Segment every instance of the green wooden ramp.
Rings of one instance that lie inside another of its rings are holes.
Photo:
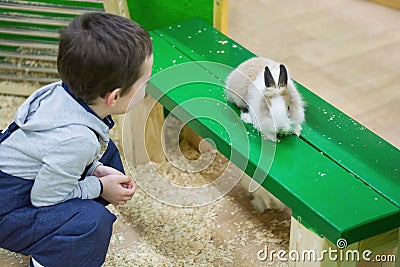
[[[247,59],[255,55],[219,32],[201,20],[194,19],[151,31],[155,49],[154,76],[147,91],[176,116],[184,121],[190,121],[189,125],[204,138],[212,138],[216,144],[217,149],[257,180],[262,181],[262,185],[292,209],[294,217],[318,233],[325,236],[334,243],[340,238],[344,238],[351,243],[400,227],[400,151],[299,84],[298,88],[308,104],[306,108],[306,119],[300,139],[293,135],[284,137],[278,144],[263,140],[251,126],[242,123],[239,118],[237,108],[226,102],[223,89],[224,81],[231,70]]]

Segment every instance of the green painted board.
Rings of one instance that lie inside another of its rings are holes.
[[[306,115],[307,121],[303,127],[302,138],[313,144],[318,149],[347,170],[380,193],[400,208],[400,151],[392,145],[372,132],[362,125],[337,109],[311,92],[301,85],[297,85],[300,91],[308,103]]]
[[[365,184],[328,157],[322,154],[306,141],[291,135],[276,144],[263,140],[254,129],[240,120],[237,108],[227,103],[223,91],[223,80],[219,77],[226,74],[226,69],[219,73],[211,73],[204,63],[192,62],[195,51],[184,52],[178,43],[171,44],[164,34],[160,36],[158,31],[152,32],[155,57],[154,74],[147,91],[182,121],[192,120],[189,125],[204,138],[212,138],[216,144],[218,150],[251,175],[256,171],[268,178],[261,184],[292,208],[294,216],[301,217],[302,222],[334,242],[342,236],[350,243],[372,236],[399,226],[400,218],[400,209],[376,191]]]
[[[213,0],[178,0],[180,1],[172,0],[128,0],[127,3],[130,15],[131,18],[148,30],[152,30],[184,20],[192,18],[201,18],[211,24],[213,20]]]
[[[400,151],[396,148],[316,95],[301,85],[297,83],[299,90],[307,103],[306,112],[306,121],[303,125],[301,138],[341,166],[370,186],[400,208]],[[159,29],[155,32],[185,53],[194,60],[216,62],[233,67],[237,66],[245,60],[255,55],[213,28],[203,21],[194,19]],[[218,75],[222,81],[226,78],[226,74],[207,68]]]

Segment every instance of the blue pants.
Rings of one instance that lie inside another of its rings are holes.
[[[57,266],[92,266],[96,267],[101,266],[104,262],[112,232],[112,226],[116,218],[102,203],[103,199],[95,200],[72,199],[52,206],[35,208],[31,205],[30,196],[33,181],[13,176],[0,171],[0,247],[26,255],[30,255],[41,264],[46,267]],[[108,147],[101,160],[104,165],[113,167],[123,172],[122,164],[118,150],[111,140]]]

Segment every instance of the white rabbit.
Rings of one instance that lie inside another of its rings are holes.
[[[301,130],[301,125],[304,120],[304,103],[292,80],[289,77],[288,71],[285,65],[276,62],[266,58],[259,57],[252,58],[240,64],[236,69],[231,72],[226,81],[225,85],[225,89],[227,100],[237,105],[241,110],[241,118],[244,122],[253,124],[256,129],[260,131],[263,137],[272,141],[278,141],[277,135],[294,133],[299,137]]]
[[[244,122],[253,124],[254,127],[259,130],[264,138],[277,142],[277,135],[294,133],[299,137],[301,130],[301,125],[304,121],[304,103],[292,80],[290,79],[286,66],[269,59],[260,58],[252,58],[242,63],[234,70],[231,73],[226,80],[225,89],[227,100],[237,105],[241,110],[241,117]],[[270,193],[262,187],[254,188],[255,180],[251,186],[251,177],[245,175],[240,182],[246,191],[250,193],[253,198],[251,202],[254,208],[261,213],[268,209],[276,209],[280,211],[289,211],[287,207]]]

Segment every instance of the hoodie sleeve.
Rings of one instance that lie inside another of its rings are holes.
[[[101,188],[100,180],[94,176],[86,176],[84,180],[80,181],[81,175],[87,165],[90,164],[95,157],[96,151],[98,145],[83,137],[76,137],[67,140],[50,149],[42,158],[43,164],[35,179],[31,194],[31,199],[32,205],[37,207],[53,205],[73,198],[90,199],[100,196]]]

